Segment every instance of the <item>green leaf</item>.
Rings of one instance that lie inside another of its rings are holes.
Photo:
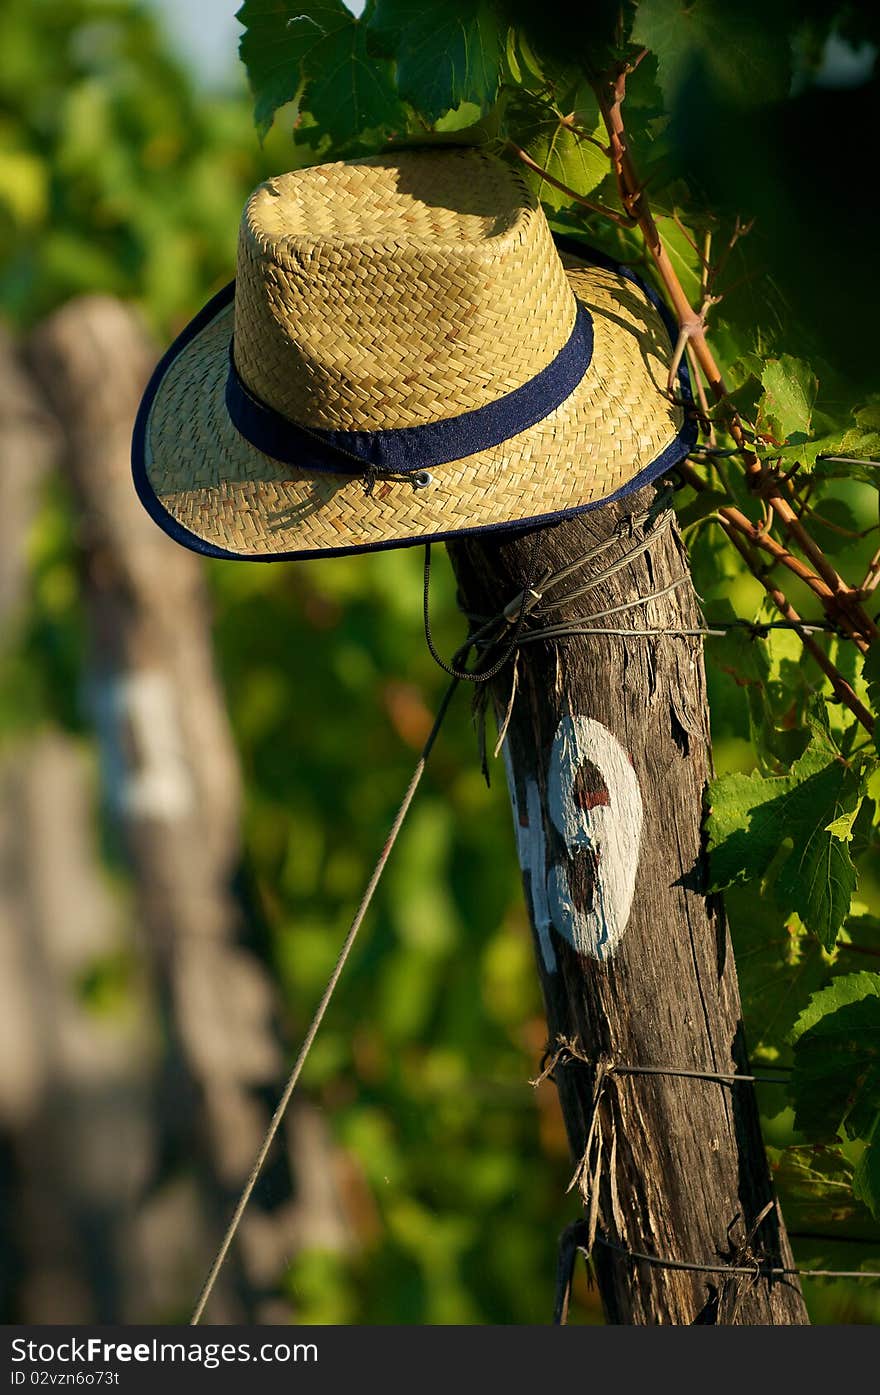
[[[880,460],[880,399],[875,399],[853,413],[855,424],[839,439],[839,454],[863,460]]]
[[[505,56],[509,76],[516,85],[532,91],[544,91],[548,84],[548,75],[545,69],[545,62],[537,56],[530,43],[525,29],[520,26],[508,29],[505,44]]]
[[[863,669],[863,679],[867,686],[868,697],[873,711],[878,720],[874,735],[877,748],[880,752],[880,640],[876,640],[866,654]]]
[[[707,820],[712,889],[763,878],[778,858],[773,895],[784,910],[794,911],[827,948],[831,948],[847,915],[858,878],[848,845],[853,823],[865,795],[867,779],[877,762],[861,758],[849,763],[842,758],[825,724],[815,714],[810,720],[811,742],[787,776],[731,775],[715,780],[710,788],[710,812]],[[783,840],[791,840],[791,850],[786,849]]]
[[[796,1045],[806,1034],[819,1026],[825,1018],[838,1011],[873,996],[880,996],[880,975],[867,971],[837,976],[827,988],[813,995],[808,1006],[800,1013],[791,1034],[791,1040]]]
[[[374,132],[387,132],[405,125],[405,115],[394,87],[390,60],[371,57],[366,50],[364,25],[338,0],[246,0],[236,16],[245,29],[240,42],[240,54],[246,66],[255,101],[254,116],[260,135],[266,135],[278,108],[298,97],[301,112],[309,112],[316,123],[318,138],[328,135],[340,151]]]
[[[778,359],[771,359],[765,364],[761,377],[764,390],[758,404],[758,419],[759,431],[768,431],[779,444],[790,442],[795,438],[795,443],[804,442],[809,438],[813,409],[818,389],[818,381],[809,364],[788,354]]]
[[[803,467],[816,468],[819,475],[858,479],[880,488],[880,472],[870,463],[880,461],[880,405],[872,402],[852,412],[848,421],[841,421],[836,407],[830,412],[817,405],[812,415],[812,431],[808,438],[795,432],[788,444],[768,447],[758,443],[759,454],[780,461],[784,465],[798,463]]]
[[[812,994],[827,984],[832,972],[831,960],[823,952],[816,938],[806,933],[796,917],[784,915],[769,897],[760,896],[753,887],[732,886],[725,893],[725,902],[735,953],[741,998],[748,1037],[753,1049],[776,1055],[783,1047],[799,1014],[804,1010]]]
[[[706,609],[706,619],[710,626],[723,625],[728,627],[723,633],[714,635],[706,653],[709,664],[723,674],[729,702],[738,706],[743,701],[748,713],[748,732],[762,768],[766,767],[765,773],[778,774],[780,766],[789,767],[804,750],[809,737],[797,728],[783,729],[778,725],[773,703],[779,685],[771,683],[771,649],[767,639],[756,635],[737,622],[738,618],[729,598],[716,598]],[[790,708],[790,696],[786,690],[784,702]],[[698,494],[696,502],[706,496]]]
[[[711,515],[719,508],[729,503],[729,496],[725,491],[709,488],[697,492],[694,498],[688,503],[681,507],[675,507],[679,523],[682,529],[687,529]]]
[[[796,1145],[783,1149],[773,1161],[773,1180],[780,1197],[787,1224],[791,1230],[805,1231],[834,1229],[834,1236],[863,1235],[872,1228],[871,1218],[853,1196],[853,1167],[837,1146],[820,1145]],[[872,1243],[880,1243],[880,1237]]]
[[[876,1218],[880,1218],[880,1127],[880,1115],[878,1115],[871,1138],[856,1167],[853,1179],[853,1193],[856,1199],[865,1204]]]
[[[680,218],[658,214],[656,220],[663,243],[685,292],[692,303],[699,303],[702,297],[702,263],[694,244],[697,240],[697,231],[689,227]]]
[[[805,522],[815,542],[828,554],[835,556],[858,542],[857,536],[864,524],[845,500],[831,496],[814,498]]]
[[[45,161],[28,152],[10,150],[0,151],[0,208],[5,208],[14,220],[23,226],[39,225],[45,217],[49,206],[50,171]]]
[[[726,0],[639,0],[632,30],[632,43],[649,48],[658,60],[658,81],[668,106],[675,107],[690,89],[709,90],[717,99],[738,108],[770,102],[787,94],[789,83],[789,50],[783,34],[777,36],[769,32],[776,20],[756,1],[731,4]]]
[[[396,59],[398,91],[429,123],[466,101],[477,106],[484,115],[497,97],[506,44],[506,31],[500,27],[493,8],[484,0],[444,0],[443,5],[426,5],[423,0],[379,0],[367,25],[370,49]]]
[[[840,815],[827,825],[826,830],[835,838],[842,841],[851,842],[853,838],[853,825],[862,805],[858,804],[852,809]]]
[[[513,83],[518,86],[523,85],[523,65],[517,52],[516,31],[512,28],[508,28],[505,41],[505,49],[504,53],[508,76]]]
[[[832,1139],[841,1136],[866,1143],[854,1180],[855,1195],[880,1217],[880,1020],[880,975],[864,972],[839,977],[813,997],[807,1009],[800,1016],[794,1030],[795,1051],[792,1084],[797,1126],[812,1137]]]
[[[525,92],[517,93],[507,107],[508,131],[513,141],[525,150],[540,167],[576,194],[587,196],[602,183],[609,171],[608,159],[597,146],[582,138],[572,127],[569,116],[578,127],[599,139],[604,132],[591,89],[583,87],[575,94],[570,112],[562,112],[550,101]],[[526,177],[547,209],[552,212],[572,208],[573,201],[540,175],[526,169]]]

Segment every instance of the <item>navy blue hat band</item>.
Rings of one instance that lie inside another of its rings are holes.
[[[255,396],[238,375],[231,342],[226,390],[226,407],[235,429],[262,454],[302,469],[340,473],[372,469],[406,473],[458,460],[503,443],[541,421],[566,400],[582,380],[591,360],[593,348],[593,325],[588,311],[578,302],[574,326],[569,339],[553,360],[531,380],[487,405],[459,415],[428,424],[377,431],[329,431],[306,428],[289,420]]]

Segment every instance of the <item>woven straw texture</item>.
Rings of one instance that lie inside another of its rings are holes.
[[[615,272],[560,258],[542,212],[516,172],[479,151],[410,152],[323,166],[272,179],[251,196],[241,225],[235,299],[179,350],[154,393],[145,431],[144,464],[149,484],[168,515],[200,539],[242,557],[382,546],[539,517],[583,507],[615,492],[667,450],[682,428],[682,412],[664,394],[671,348],[661,317],[640,288]],[[578,298],[593,318],[594,355],[582,381],[561,407],[512,439],[464,459],[431,468],[432,483],[418,491],[407,480],[379,480],[370,496],[359,477],[302,471],[264,456],[238,435],[227,415],[224,397],[230,339],[234,328],[236,368],[248,387],[274,410],[310,428],[370,431],[422,425],[485,406],[526,383],[550,363],[571,335]]]

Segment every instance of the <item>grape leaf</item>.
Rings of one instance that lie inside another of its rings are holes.
[[[398,91],[430,123],[465,101],[475,104],[483,115],[492,105],[498,92],[506,35],[487,0],[446,0],[442,6],[426,6],[423,0],[379,0],[366,26],[370,51],[396,59]]]
[[[863,678],[867,686],[868,696],[873,712],[879,718],[875,732],[875,742],[880,752],[880,639],[873,643],[864,660]]]
[[[784,37],[785,15],[773,16],[755,0],[732,5],[725,0],[639,0],[631,35],[633,43],[650,49],[658,61],[658,81],[668,106],[675,107],[688,88],[698,83],[700,91],[711,91],[717,99],[736,107],[755,105],[786,96],[789,84],[789,47]],[[780,34],[771,32],[778,25]]]
[[[855,424],[847,430],[839,440],[838,451],[842,456],[851,456],[861,460],[880,460],[880,399],[875,399],[853,413]]]
[[[515,83],[531,90],[542,90],[546,85],[547,80],[543,65],[530,45],[527,34],[522,27],[508,29],[506,44],[506,55],[509,72]]]
[[[880,1113],[878,1113],[866,1148],[856,1167],[853,1179],[853,1193],[856,1199],[867,1205],[875,1217],[880,1218]]]
[[[794,440],[796,444],[807,441],[810,432],[813,408],[818,390],[818,381],[810,365],[789,355],[784,355],[778,359],[769,359],[764,366],[761,379],[764,390],[758,404],[758,416],[759,430],[768,430],[775,440],[781,444]]]
[[[696,493],[695,497],[685,505],[681,506],[676,505],[676,511],[679,523],[682,529],[687,529],[713,514],[717,509],[729,503],[729,495],[724,491],[712,488],[707,488]]]
[[[855,1195],[868,1206],[876,1217],[880,1216],[880,1022],[880,974],[861,972],[840,977],[814,996],[794,1027],[793,1036],[795,1047],[792,1093],[795,1105],[797,1126],[813,1138],[833,1139],[841,1135],[868,1145],[857,1166],[854,1182]]]
[[[608,160],[600,149],[580,137],[565,118],[570,114],[562,114],[551,102],[522,91],[514,96],[507,107],[507,123],[511,138],[521,147],[549,174],[576,193],[586,197],[600,184],[609,172]],[[572,105],[572,114],[577,125],[599,138],[601,124],[594,97],[588,89],[581,89]],[[526,169],[526,177],[547,210],[555,212],[571,207],[573,201],[541,176]]]
[[[255,101],[254,116],[259,133],[264,136],[269,129],[277,109],[299,97],[300,110],[313,116],[318,137],[328,135],[340,151],[370,132],[392,131],[405,125],[405,115],[393,83],[391,61],[371,57],[366,50],[364,23],[354,17],[340,0],[246,0],[235,17],[246,28],[240,42],[240,55],[246,66]]]
[[[864,798],[867,779],[877,762],[863,757],[848,762],[843,759],[825,723],[815,714],[809,718],[811,741],[788,775],[772,776],[733,774],[714,781],[710,788],[710,809],[707,822],[712,890],[765,877],[775,859],[780,859],[773,890],[780,908],[795,912],[828,949],[832,947],[848,912],[858,878],[849,850],[853,822]],[[782,847],[785,839],[791,839],[791,851]]]
[[[808,525],[814,540],[827,553],[833,556],[852,546],[858,542],[857,535],[863,525],[851,506],[845,500],[831,496],[814,499]]]
[[[880,488],[880,473],[870,462],[880,460],[880,405],[873,402],[853,411],[848,421],[841,422],[835,412],[829,412],[818,407],[812,412],[811,435],[806,439],[796,432],[787,444],[769,447],[758,444],[759,454],[777,460],[786,466],[796,463],[809,468],[817,467],[817,474],[827,477],[837,476],[858,479]]]
[[[745,1022],[752,1049],[776,1054],[787,1040],[795,1021],[813,994],[828,982],[832,972],[831,960],[824,954],[816,938],[806,933],[794,917],[786,917],[768,897],[756,898],[749,888],[734,885],[725,892],[725,905],[735,951],[739,984]]]
[[[834,1226],[834,1235],[826,1237],[830,1243],[848,1236],[863,1236],[873,1228],[871,1217],[853,1196],[853,1167],[837,1146],[819,1145],[794,1145],[771,1154],[774,1184],[780,1196],[787,1223],[792,1231],[826,1231],[829,1226]],[[871,1243],[875,1248],[880,1247],[880,1234]]]
[[[710,627],[720,623],[728,628],[722,633],[715,635],[707,653],[708,664],[725,675],[730,703],[739,707],[739,698],[744,702],[748,717],[748,733],[764,772],[774,774],[790,767],[803,752],[810,736],[800,728],[782,724],[791,708],[792,688],[777,681],[771,665],[772,649],[768,638],[758,637],[745,627],[736,623],[738,618],[729,598],[718,597],[706,609],[706,617]],[[778,632],[769,632],[778,646]],[[759,612],[754,621],[759,625],[763,617]]]

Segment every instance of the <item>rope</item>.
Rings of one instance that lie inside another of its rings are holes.
[[[422,777],[429,757],[458,684],[457,677],[447,688],[399,808],[342,946],[335,966],[323,993],[271,1121],[220,1246],[213,1261],[192,1316],[190,1325],[198,1325],[225,1261],[272,1144],[282,1121],[334,992]]]

